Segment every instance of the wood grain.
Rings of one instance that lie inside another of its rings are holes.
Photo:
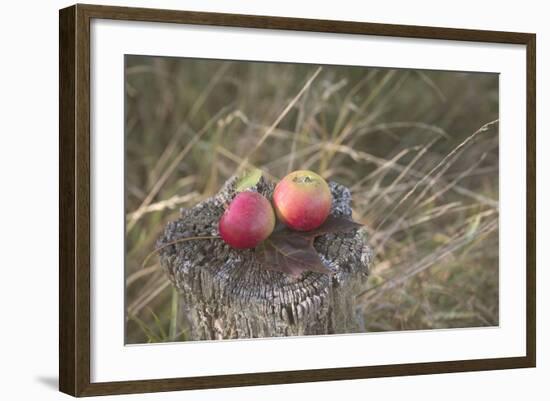
[[[59,144],[60,163],[59,169],[59,300],[59,386],[61,391],[72,394],[76,392],[75,380],[76,362],[74,356],[76,349],[76,333],[74,329],[77,318],[76,314],[75,261],[75,175],[75,122],[76,116],[74,112],[76,100],[75,47],[75,7],[63,11],[60,15],[60,29],[59,42],[60,50],[59,91],[60,95],[59,114],[60,133]]]

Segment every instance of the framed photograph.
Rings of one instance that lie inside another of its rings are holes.
[[[535,34],[85,5],[75,5],[60,12],[60,390],[74,396],[85,396],[534,367],[536,359],[535,270]]]

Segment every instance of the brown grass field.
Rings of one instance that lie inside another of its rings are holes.
[[[498,213],[499,208],[498,155],[498,75],[494,74],[336,66],[221,61],[135,56],[126,56],[125,76],[126,210],[126,340],[127,344],[186,340],[187,325],[178,312],[181,302],[153,256],[142,266],[167,222],[176,218],[180,208],[190,207],[213,194],[246,160],[275,180],[298,168],[314,170],[327,179],[338,181],[352,189],[354,218],[368,227],[375,258],[368,282],[359,299],[363,320],[361,324],[366,332],[493,326],[499,324]]]

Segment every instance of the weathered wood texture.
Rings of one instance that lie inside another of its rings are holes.
[[[197,340],[209,340],[358,332],[360,328],[354,305],[354,294],[367,277],[372,252],[366,243],[366,233],[364,229],[356,229],[343,233],[329,233],[316,238],[314,246],[327,266],[334,273],[330,275],[307,271],[297,278],[280,272],[265,270],[258,260],[255,250],[239,250],[231,248],[220,239],[198,239],[166,245],[177,240],[188,237],[218,236],[218,222],[227,205],[235,195],[235,178],[229,180],[218,194],[190,209],[183,209],[181,218],[168,224],[157,245],[163,247],[160,253],[162,265],[172,282],[181,291],[186,316],[191,326],[191,338]],[[351,217],[351,199],[350,190],[332,181],[330,185],[333,197],[332,215]],[[270,199],[273,191],[273,185],[262,178],[257,185],[252,188]]]

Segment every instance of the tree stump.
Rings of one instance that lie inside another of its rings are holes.
[[[280,272],[263,269],[254,249],[241,250],[232,248],[219,239],[198,239],[168,244],[184,238],[218,236],[218,222],[226,207],[236,194],[235,188],[237,180],[235,176],[226,183],[218,194],[189,209],[183,209],[178,220],[168,223],[158,243],[161,265],[183,298],[184,312],[191,328],[190,340],[211,340],[287,336],[315,335],[357,332],[361,330],[355,308],[355,295],[366,279],[372,257],[364,228],[354,229],[348,232],[323,234],[315,239],[314,247],[332,274],[325,274],[307,271],[296,277]],[[331,214],[351,218],[351,195],[349,189],[334,182],[329,182],[333,198]],[[274,185],[262,178],[250,190],[257,191],[271,200]]]

